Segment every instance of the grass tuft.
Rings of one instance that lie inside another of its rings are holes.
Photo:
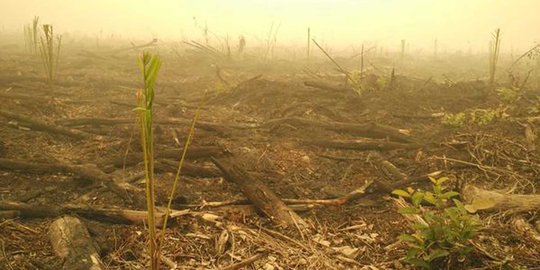
[[[43,24],[43,35],[40,40],[40,52],[42,61],[47,78],[50,82],[55,81],[56,73],[59,61],[60,52],[61,44],[61,36],[54,36],[53,26],[49,24]],[[56,44],[54,43],[56,38]]]

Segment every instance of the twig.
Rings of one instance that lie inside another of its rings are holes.
[[[223,268],[220,268],[220,270],[234,270],[239,269],[245,266],[247,266],[260,259],[266,256],[266,254],[264,253],[259,253],[242,261]]]
[[[327,52],[314,40],[316,39],[312,39],[312,40],[319,49],[334,63],[339,70],[341,72],[346,76],[348,80],[353,81],[349,75],[350,73],[342,68]]]

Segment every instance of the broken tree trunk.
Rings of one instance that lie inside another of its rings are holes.
[[[56,124],[64,126],[73,126],[96,125],[106,125],[111,126],[115,125],[132,124],[136,124],[137,122],[135,118],[74,118],[70,119],[62,119],[55,121]],[[210,131],[214,131],[223,133],[225,131],[229,128],[238,129],[251,129],[256,127],[248,125],[230,124],[225,124],[201,121],[197,121],[196,126],[198,128]],[[155,119],[155,124],[168,125],[174,125],[189,126],[192,124],[192,120],[175,118],[171,118],[169,119]]]
[[[372,150],[385,151],[399,149],[414,149],[421,148],[421,146],[417,144],[409,143],[402,143],[392,142],[384,140],[369,140],[364,139],[360,140],[312,140],[304,141],[305,144],[313,145],[327,148],[348,149],[362,151]]]
[[[133,152],[126,155],[121,155],[111,158],[100,161],[98,166],[103,168],[112,166],[116,167],[120,167],[134,165],[143,161],[143,154],[138,152]],[[210,158],[212,156],[216,157],[221,156],[226,152],[222,147],[214,146],[190,146],[186,158],[189,159]],[[156,159],[171,158],[173,159],[180,158],[182,153],[183,149],[167,149],[160,151],[161,150],[156,151]]]
[[[25,116],[12,113],[4,110],[0,110],[0,115],[5,117],[11,119],[24,123],[23,126],[27,127],[31,129],[43,131],[53,134],[58,134],[66,136],[77,139],[84,139],[89,137],[89,135],[80,131],[67,129],[62,127],[55,126],[44,122],[40,120],[35,119]]]
[[[0,158],[0,169],[15,171],[21,171],[27,173],[49,174],[64,173],[73,174],[76,179],[79,180],[81,185],[99,185],[101,184],[124,199],[128,201],[132,199],[127,193],[126,187],[119,184],[109,175],[102,171],[95,164],[75,165],[57,163],[33,163],[24,161]],[[133,198],[139,206],[145,206],[145,199],[139,194],[134,194]]]
[[[184,162],[182,169],[182,175],[203,178],[208,178],[221,177],[222,173],[214,167],[206,167],[198,165],[192,163],[188,163]],[[174,160],[166,159],[157,160],[155,169],[159,172],[174,172],[177,170],[179,162]]]
[[[283,227],[292,228],[296,227],[305,228],[307,227],[306,223],[276,195],[276,194],[260,181],[251,177],[243,168],[229,160],[212,158],[212,160],[217,167],[222,171],[225,176],[225,179],[236,184],[252,204],[261,212],[269,218],[276,224]]]
[[[348,85],[340,84],[331,82],[323,81],[305,81],[304,84],[305,86],[318,88],[321,89],[335,91],[345,91],[343,92],[350,91],[354,91],[354,89]]]
[[[540,243],[540,232],[531,224],[526,220],[522,217],[518,217],[513,220],[512,224],[515,230],[529,239],[537,243]]]
[[[536,211],[540,209],[540,195],[536,194],[525,195],[511,194],[506,194],[494,191],[485,190],[480,188],[469,185],[467,185],[463,188],[462,192],[465,202],[467,202],[466,209],[472,212],[481,211],[491,212],[496,211],[508,211],[514,213],[519,213],[531,211]]]
[[[36,205],[10,201],[0,201],[0,211],[16,211],[19,217],[26,218],[54,218],[69,214],[75,214],[90,219],[119,224],[147,224],[147,211],[143,211],[114,208],[103,208],[94,206],[80,205],[66,205],[62,206],[42,205]],[[168,217],[177,217],[191,213],[191,210],[173,210]],[[165,213],[159,211],[156,215],[156,225],[162,225]]]
[[[51,243],[56,255],[63,259],[63,269],[70,270],[99,270],[104,269],[99,256],[98,248],[91,237],[85,225],[77,218],[69,216],[64,216],[54,221],[49,228],[49,235]]]
[[[291,117],[289,118],[284,118],[274,119],[266,122],[263,126],[270,126],[286,124],[296,127],[316,128],[329,130],[351,134],[369,138],[382,139],[389,139],[398,142],[412,143],[415,140],[401,130],[391,127],[372,123],[362,124],[339,122],[326,122],[318,121],[297,117]]]

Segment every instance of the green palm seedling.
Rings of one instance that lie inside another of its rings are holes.
[[[138,104],[139,121],[141,132],[141,142],[143,150],[146,176],[146,194],[148,217],[149,243],[149,250],[151,269],[154,270],[158,269],[159,259],[160,258],[156,233],[155,210],[155,189],[154,166],[154,159],[153,122],[153,104],[155,93],[155,85],[158,73],[161,66],[161,61],[159,57],[148,52],[144,52],[139,60],[139,65],[142,72],[145,87],[137,92]]]

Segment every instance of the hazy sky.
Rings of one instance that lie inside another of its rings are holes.
[[[104,34],[119,33],[126,37],[181,39],[181,38],[200,39],[205,22],[211,32],[220,36],[230,35],[234,40],[241,34],[245,35],[248,41],[261,42],[265,39],[272,23],[279,26],[278,43],[294,42],[305,43],[307,26],[311,27],[313,36],[329,45],[340,44],[358,45],[365,41],[374,41],[387,46],[395,43],[397,48],[401,39],[407,39],[413,47],[431,48],[434,38],[438,39],[441,47],[468,49],[470,43],[473,48],[485,48],[494,29],[500,26],[503,36],[503,49],[515,48],[519,49],[531,47],[535,41],[540,41],[540,0],[328,0],[143,0],[0,0],[0,25],[7,29],[21,29],[23,24],[30,22],[34,15],[39,15],[42,22],[54,24],[57,32],[70,32],[77,31],[93,36],[100,32]]]

